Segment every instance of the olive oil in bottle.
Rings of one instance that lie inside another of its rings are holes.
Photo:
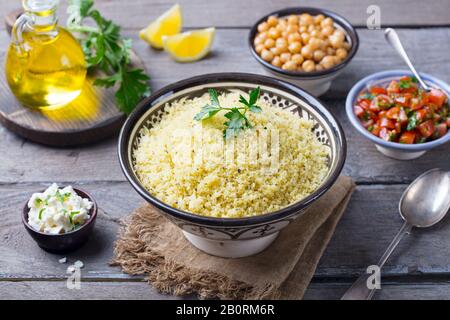
[[[12,40],[6,57],[6,78],[13,93],[22,104],[31,108],[53,109],[68,104],[80,94],[86,78],[86,65],[84,55],[78,42],[68,31],[58,25],[56,11],[58,0],[23,0],[24,14],[17,20],[12,33]]]

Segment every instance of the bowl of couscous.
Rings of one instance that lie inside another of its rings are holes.
[[[279,232],[329,189],[339,176],[346,157],[346,144],[343,132],[338,122],[316,98],[301,89],[286,82],[263,76],[239,73],[220,73],[193,77],[165,87],[141,103],[130,116],[122,128],[119,140],[119,160],[125,176],[140,195],[178,226],[193,245],[210,254],[225,257],[242,257],[258,253],[267,247],[277,236]]]
[[[328,10],[316,8],[302,7],[293,7],[270,13],[258,20],[251,29],[248,40],[251,53],[260,64],[268,71],[278,77],[301,87],[318,96],[323,94],[329,89],[332,82],[342,71],[345,66],[350,62],[358,50],[359,42],[358,36],[351,23],[341,16]]]

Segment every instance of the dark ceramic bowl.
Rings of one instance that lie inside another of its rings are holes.
[[[140,103],[126,121],[120,133],[118,150],[120,165],[127,179],[135,189],[143,198],[162,212],[166,217],[183,230],[184,234],[194,245],[211,254],[228,257],[239,257],[249,255],[261,251],[274,240],[280,230],[301,214],[307,207],[318,199],[333,185],[340,173],[346,157],[346,142],[341,126],[331,113],[315,97],[301,89],[286,82],[264,76],[240,73],[219,73],[199,76],[177,82],[162,89]],[[247,92],[259,85],[261,89],[261,98],[278,107],[289,110],[298,117],[312,120],[314,124],[313,132],[318,138],[329,150],[328,171],[325,180],[311,195],[278,211],[247,218],[217,218],[203,216],[173,208],[155,197],[143,187],[134,169],[134,154],[139,138],[151,124],[159,121],[164,109],[169,107],[170,103],[181,98],[191,98],[200,96],[207,93],[208,88],[214,88],[220,92],[227,92],[234,89],[239,89]]]
[[[250,31],[248,42],[250,50],[254,58],[267,70],[271,73],[283,79],[299,86],[318,96],[326,92],[330,87],[331,83],[341,72],[345,66],[347,66],[357,52],[359,45],[359,39],[356,31],[349,21],[337,14],[331,11],[323,9],[307,7],[293,7],[272,12],[259,19],[253,26]],[[284,17],[293,14],[301,14],[308,13],[314,16],[322,14],[333,19],[335,23],[335,27],[344,31],[346,35],[346,39],[351,45],[348,55],[342,62],[326,70],[311,72],[289,71],[274,66],[270,63],[262,59],[256,51],[253,42],[258,32],[257,28],[260,23],[266,21],[269,16]]]
[[[86,221],[84,225],[77,229],[67,233],[55,235],[41,232],[34,229],[28,224],[28,213],[29,211],[28,200],[23,209],[22,218],[23,223],[27,231],[40,247],[48,252],[61,254],[74,251],[82,246],[86,242],[93,231],[97,215],[98,208],[94,198],[86,192],[77,188],[73,188],[76,193],[83,198],[88,198],[93,204],[93,205],[90,211],[90,218]]]

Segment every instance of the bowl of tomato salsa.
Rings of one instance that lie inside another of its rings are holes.
[[[431,91],[424,90],[410,71],[402,70],[395,70],[376,73],[364,78],[354,85],[347,97],[346,104],[346,111],[352,125],[362,134],[374,143],[379,151],[389,157],[402,160],[408,160],[420,157],[427,151],[450,141],[450,108],[449,104],[450,86],[444,82],[430,75],[421,73],[422,78],[431,87]]]

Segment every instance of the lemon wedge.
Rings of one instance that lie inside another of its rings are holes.
[[[177,34],[181,31],[182,25],[182,17],[180,5],[176,4],[147,26],[145,29],[141,30],[139,34],[140,38],[149,43],[153,47],[159,49],[163,49],[163,45],[162,36],[168,36]]]
[[[204,29],[190,31],[170,36],[163,36],[163,42],[164,50],[168,52],[172,56],[175,61],[182,62],[190,62],[199,60],[208,54],[212,45],[215,33],[215,28],[208,28]]]

